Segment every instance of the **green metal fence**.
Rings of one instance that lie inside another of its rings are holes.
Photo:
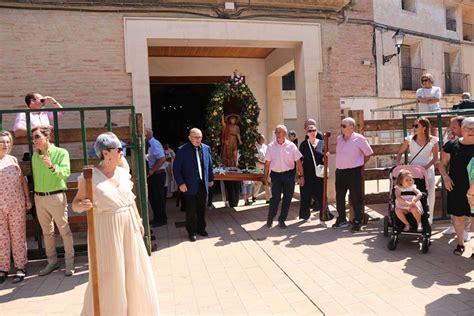
[[[440,152],[442,151],[443,147],[443,125],[442,118],[446,116],[450,117],[460,115],[465,116],[469,116],[474,115],[474,109],[466,109],[462,110],[454,110],[435,112],[429,112],[407,113],[402,114],[403,133],[404,139],[408,134],[407,123],[407,119],[412,118],[417,118],[422,116],[430,118],[430,121],[433,122],[433,118],[437,119],[436,120],[436,127],[438,131]],[[442,219],[448,219],[447,208],[447,198],[446,189],[444,184],[444,180],[442,180],[441,194],[442,206],[442,218],[434,218],[435,220]],[[408,163],[408,153],[405,153],[405,163]]]
[[[54,145],[60,146],[60,123],[58,112],[72,112],[79,113],[80,119],[80,130],[83,155],[83,164],[87,165],[90,163],[88,155],[87,141],[88,129],[86,113],[106,112],[106,130],[113,132],[112,119],[112,113],[119,111],[126,111],[130,117],[130,142],[125,146],[131,154],[131,158],[129,161],[132,174],[135,185],[135,191],[137,198],[137,205],[142,217],[145,230],[145,235],[144,239],[149,255],[151,252],[151,247],[150,230],[148,216],[147,189],[145,167],[145,142],[143,132],[143,120],[140,119],[141,115],[136,113],[134,106],[102,106],[98,107],[79,107],[57,108],[43,108],[40,112],[51,112],[53,117],[54,139]],[[28,251],[28,258],[44,258],[45,254],[42,243],[42,238],[37,220],[35,218],[36,226],[36,238],[38,245],[38,249],[32,249]],[[0,130],[4,130],[3,118],[4,114],[10,114],[39,112],[37,110],[25,109],[23,110],[0,110]],[[26,137],[29,149],[30,158],[33,152],[31,133],[31,129],[30,115],[25,115],[27,132]],[[87,251],[87,244],[75,244],[75,250],[79,253],[83,253]],[[63,254],[64,250],[58,246],[58,253]],[[138,126],[138,121],[141,126]]]

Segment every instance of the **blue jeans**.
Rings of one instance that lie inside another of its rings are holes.
[[[293,195],[294,191],[295,183],[295,169],[293,169],[288,171],[280,173],[274,172],[272,171],[270,174],[272,184],[271,188],[272,192],[272,197],[270,201],[268,217],[268,221],[273,221],[274,217],[276,216],[281,198],[283,192],[283,198],[281,210],[280,215],[278,221],[283,222],[286,220]]]

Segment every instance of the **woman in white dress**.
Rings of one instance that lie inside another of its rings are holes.
[[[399,164],[404,153],[409,149],[410,156],[409,164],[421,166],[427,170],[428,186],[427,190],[428,192],[428,201],[430,214],[429,215],[429,221],[432,225],[435,200],[435,171],[434,167],[438,160],[439,146],[439,141],[438,137],[430,135],[430,129],[431,125],[429,119],[420,116],[414,123],[413,126],[414,135],[406,137],[404,142],[401,145],[396,158],[396,163]]]
[[[147,253],[143,239],[144,230],[140,216],[135,203],[135,197],[131,190],[133,185],[127,166],[123,167],[122,145],[117,137],[113,133],[109,132],[99,135],[95,144],[95,150],[101,161],[93,171],[92,182],[93,186],[94,208],[96,215],[96,239],[99,285],[99,292],[100,306],[102,315],[159,315],[159,309],[157,293],[150,259]],[[74,212],[81,212],[89,210],[93,205],[90,200],[86,199],[85,182],[82,174],[78,180],[78,191],[72,205]],[[93,315],[92,287],[89,273],[89,283],[87,287],[83,306],[82,315]]]
[[[173,175],[173,166],[174,160],[176,156],[175,152],[170,148],[168,143],[163,144],[166,160],[168,164],[166,168],[166,180],[167,194],[167,198],[171,198],[177,190],[178,188]]]

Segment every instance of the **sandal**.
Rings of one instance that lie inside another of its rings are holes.
[[[463,254],[465,250],[465,246],[463,245],[459,245],[459,243],[453,252],[454,255],[458,256],[462,256],[462,254]]]
[[[13,275],[12,283],[18,283],[24,280],[24,279],[26,275],[26,269],[18,269],[14,277]]]
[[[405,225],[405,227],[403,229],[404,232],[406,232],[410,231],[411,228],[410,225]]]
[[[8,273],[4,271],[0,271],[0,284],[4,283],[7,278],[8,274]]]

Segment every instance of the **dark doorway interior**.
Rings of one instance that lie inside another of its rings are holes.
[[[215,88],[215,84],[151,84],[152,123],[155,136],[162,144],[169,143],[171,148],[176,150],[181,141],[186,143],[189,129],[195,127],[200,128],[204,132],[206,127],[205,122],[206,108],[210,101],[212,93]]]

